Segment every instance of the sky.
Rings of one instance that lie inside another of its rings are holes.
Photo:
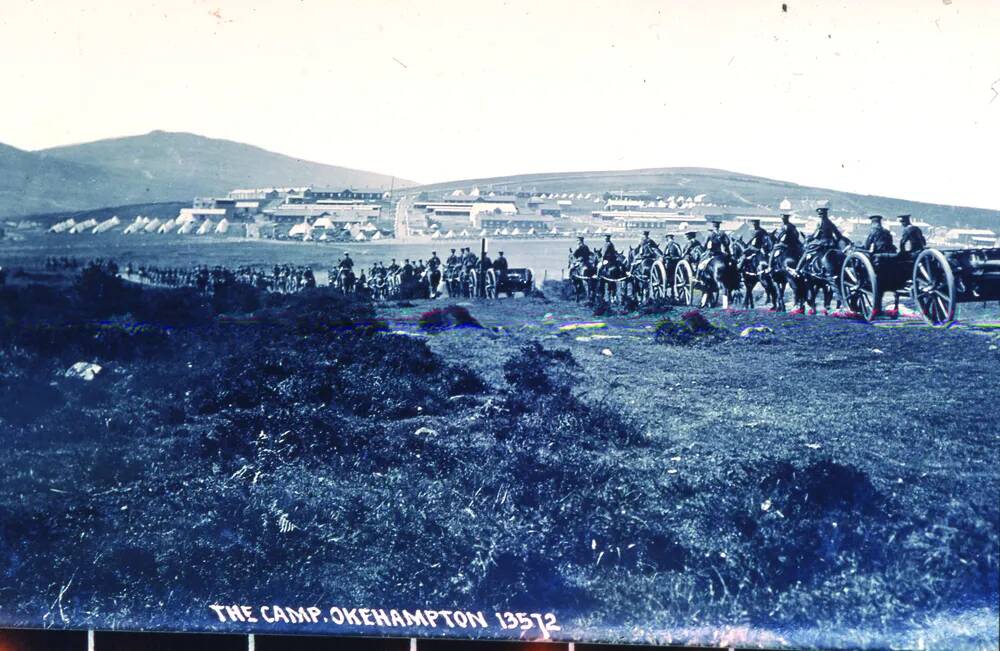
[[[29,150],[163,129],[235,140],[304,159],[380,172],[423,183],[521,173],[679,166],[713,167],[835,189],[934,202],[1000,209],[994,153],[1000,145],[1000,2],[990,0],[879,0],[831,2],[750,0],[683,0],[591,2],[580,0],[273,1],[269,0],[47,1],[4,0],[0,12],[0,142]]]

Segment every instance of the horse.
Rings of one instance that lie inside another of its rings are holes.
[[[822,292],[825,311],[830,312],[833,299],[836,295],[837,307],[841,308],[843,301],[840,294],[839,281],[840,275],[846,256],[846,250],[851,246],[849,242],[847,247],[816,245],[814,257],[798,272],[797,283],[796,309],[804,311],[807,304],[811,312],[815,312],[817,298]]]
[[[442,271],[438,268],[426,267],[421,277],[421,283],[426,284],[427,290],[427,298],[436,299],[440,294],[438,288],[442,278]]]
[[[773,289],[773,310],[783,313],[786,309],[785,291],[790,284],[797,304],[801,285],[789,270],[795,268],[799,258],[792,253],[787,244],[779,243],[771,251],[768,256],[768,270],[764,276]]]
[[[758,283],[762,286],[768,303],[773,307],[776,303],[776,289],[768,274],[769,264],[767,253],[757,248],[743,247],[741,242],[738,252],[734,250],[734,255],[738,262],[739,269],[745,291],[743,305],[745,309],[755,309],[754,291]]]
[[[721,296],[723,309],[728,309],[734,292],[740,287],[740,275],[735,261],[732,255],[716,254],[711,257],[706,265],[699,270],[698,277],[702,290],[702,307],[717,307]]]
[[[462,296],[465,289],[462,279],[462,269],[456,264],[446,266],[443,276],[449,297],[456,298]]]
[[[592,255],[585,259],[576,259],[571,254],[569,260],[569,274],[574,290],[574,297],[577,302],[583,299],[589,300],[593,300],[596,290],[596,266]]]
[[[624,255],[619,252],[613,260],[602,260],[596,270],[597,286],[597,297],[616,303],[619,298],[619,288],[629,279],[629,269]]]
[[[352,269],[344,267],[346,268],[341,268],[336,272],[332,285],[346,294],[349,293],[353,293],[355,288],[356,277]]]

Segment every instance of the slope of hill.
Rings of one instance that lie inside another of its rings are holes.
[[[221,194],[238,187],[299,186],[374,188],[405,187],[414,183],[381,174],[300,160],[244,144],[185,133],[155,131],[145,135],[111,139],[30,152],[0,144],[0,216],[84,210],[116,205],[192,200],[196,196]]]
[[[0,216],[22,215],[35,212],[52,212],[105,205],[142,202],[147,197],[147,187],[133,182],[132,175],[85,163],[44,157],[37,154],[0,144]]]
[[[393,183],[392,177],[382,174],[306,161],[275,153],[253,146],[226,140],[209,138],[189,133],[154,131],[144,135],[103,140],[42,150],[38,153],[46,157],[97,165],[122,172],[137,173],[143,178],[174,194],[169,198],[184,198],[199,194],[211,194],[237,187],[261,187],[277,185],[309,185],[326,187],[389,188]],[[411,181],[396,179],[396,187],[414,185]]]
[[[793,183],[711,168],[650,168],[632,170],[526,174],[513,176],[463,180],[415,187],[409,190],[447,191],[475,186],[482,190],[556,192],[648,191],[657,195],[681,195],[688,196],[705,193],[712,203],[751,210],[755,208],[777,208],[782,199],[787,198],[794,204],[821,199],[830,199],[836,214],[862,215],[873,213],[888,215],[908,213],[934,224],[1000,228],[1000,211],[925,203],[872,195],[865,195],[800,185]]]

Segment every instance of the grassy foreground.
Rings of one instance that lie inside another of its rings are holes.
[[[138,289],[92,272],[68,287],[27,286],[0,288],[0,618],[5,624],[112,627],[215,627],[207,603],[330,603],[555,611],[568,638],[583,633],[604,639],[756,644],[918,646],[918,637],[950,647],[996,644],[1000,481],[995,467],[998,352],[988,337],[919,328],[882,329],[839,320],[742,313],[709,313],[711,336],[653,336],[660,315],[611,316],[600,329],[560,329],[593,315],[570,303],[531,298],[469,307],[483,325],[425,335],[413,324],[426,305],[391,308],[382,314],[321,289],[295,297],[267,296],[232,286],[209,298],[181,290]],[[83,359],[105,367],[92,383],[64,377],[66,368]],[[764,325],[771,330],[740,338],[743,327]]]

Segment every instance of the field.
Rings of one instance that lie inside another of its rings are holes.
[[[222,629],[207,603],[330,604],[555,612],[563,628],[555,637],[713,644],[930,648],[994,648],[999,591],[1000,481],[996,468],[999,341],[989,328],[932,329],[906,319],[874,326],[836,318],[714,311],[695,316],[670,308],[630,314],[605,313],[562,299],[559,284],[548,284],[545,296],[464,305],[479,325],[442,329],[423,314],[448,302],[366,306],[321,290],[294,297],[268,296],[230,286],[214,295],[128,286],[97,272],[81,277],[21,275],[0,292],[0,572],[0,621],[8,625]],[[98,362],[104,369],[91,383],[64,376],[77,361]]]

